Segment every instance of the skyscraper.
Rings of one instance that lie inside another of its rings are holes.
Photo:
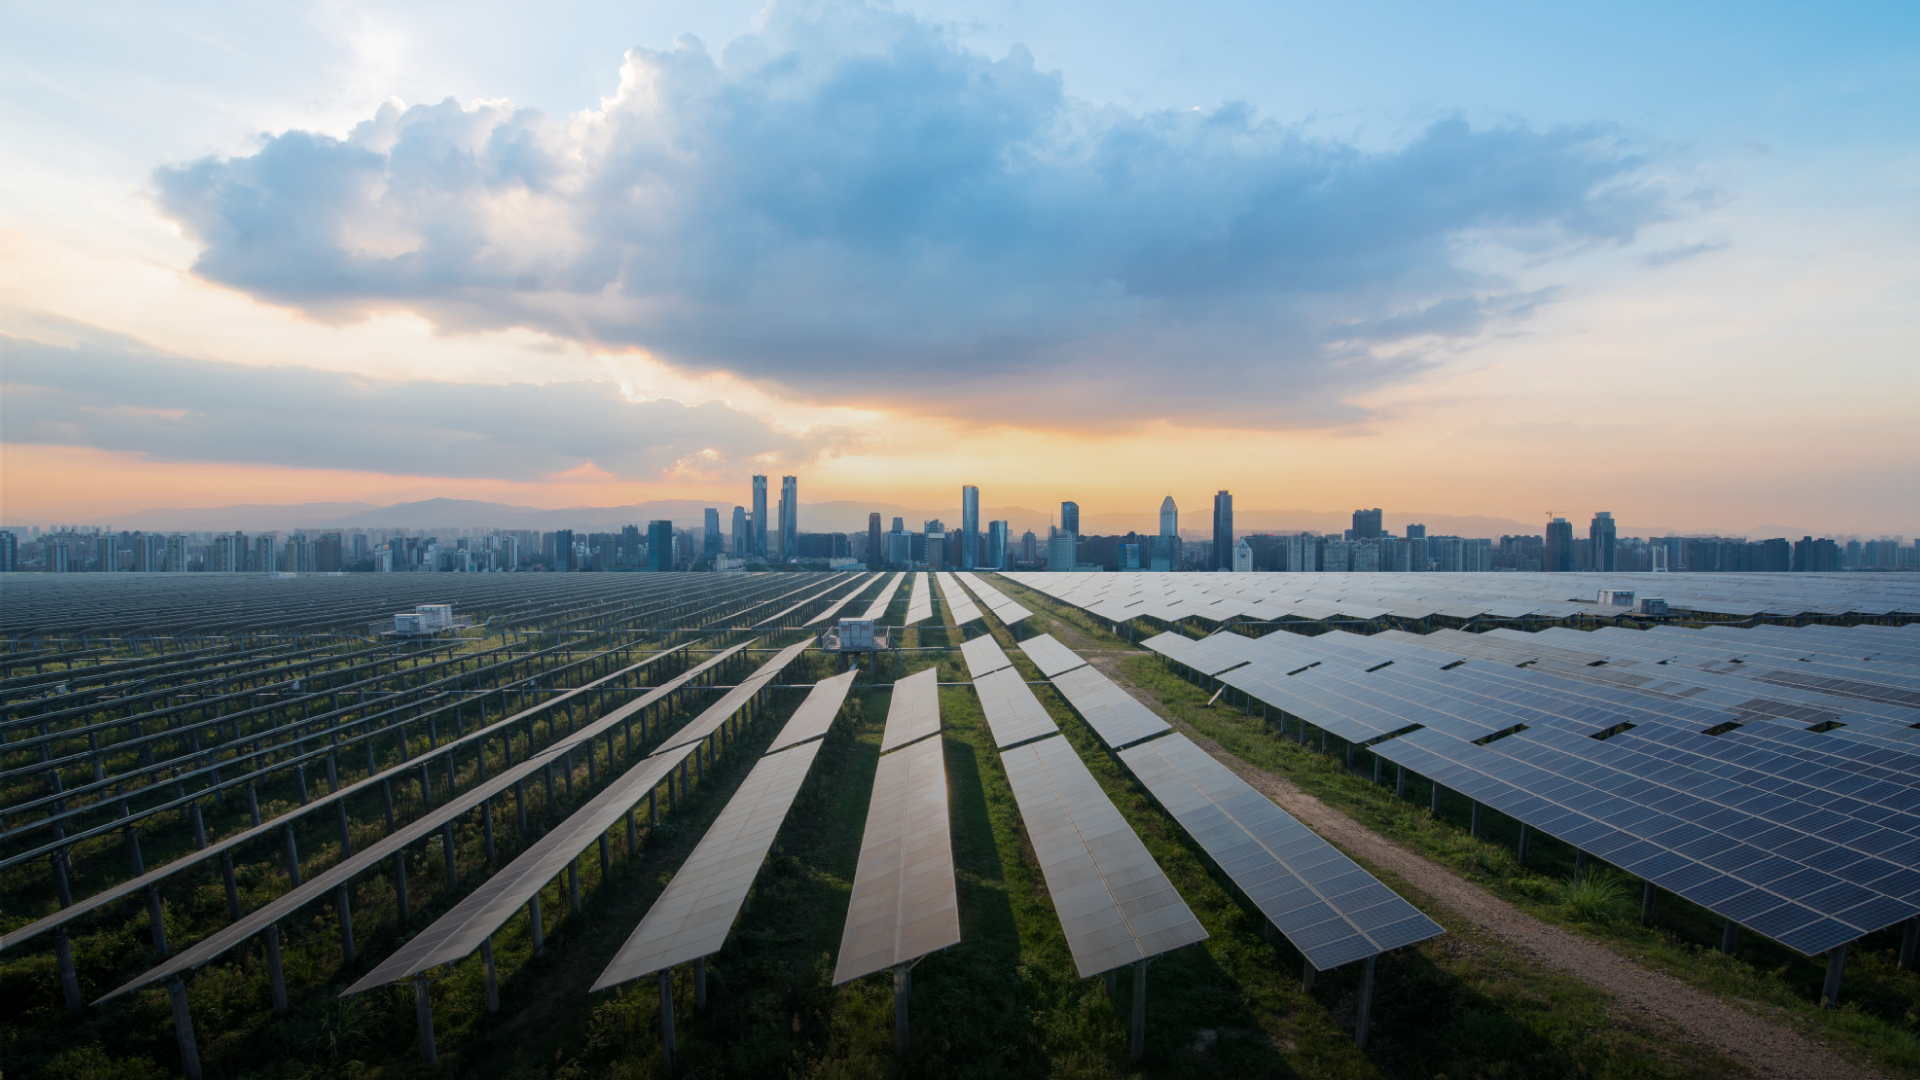
[[[554,555],[553,570],[558,573],[573,570],[573,531],[568,529],[554,531]]]
[[[797,477],[788,475],[782,478],[782,492],[780,502],[780,523],[782,554],[783,559],[795,558],[798,554],[799,542],[797,523],[798,504],[797,493]]]
[[[869,515],[868,528],[868,540],[867,561],[870,565],[883,563],[887,561],[887,553],[882,546],[881,514],[872,511]]]
[[[673,526],[671,520],[652,520],[648,526],[648,565],[653,570],[663,572],[673,570],[676,564],[674,548]]]
[[[1547,524],[1544,541],[1544,569],[1549,572],[1573,572],[1573,542],[1571,525],[1565,518],[1555,517]]]
[[[18,567],[18,537],[12,530],[0,530],[0,573],[8,573],[15,572]]]
[[[1216,495],[1214,502],[1213,527],[1213,568],[1231,570],[1233,566],[1234,548],[1232,496],[1227,490],[1220,490]]]
[[[753,533],[752,552],[744,553],[763,558],[767,556],[768,508],[767,477],[763,475],[754,475],[752,479],[752,510],[751,525]]]
[[[1079,507],[1076,502],[1064,501],[1061,504],[1061,516],[1060,531],[1077,537],[1080,532]]]
[[[971,570],[975,568],[978,554],[979,515],[979,488],[974,485],[964,485],[962,489],[962,508],[960,569]]]
[[[1382,510],[1378,508],[1356,509],[1352,516],[1352,540],[1374,539],[1384,535]]]
[[[1616,568],[1616,526],[1611,512],[1597,512],[1591,522],[1589,537],[1593,570],[1601,572],[1614,572]]]
[[[1178,510],[1174,499],[1169,495],[1164,498],[1160,508],[1159,517],[1159,528],[1158,535],[1165,537],[1175,537],[1179,536],[1178,527]]]
[[[743,559],[751,553],[753,540],[747,512],[743,506],[733,507],[731,535],[733,557]]]
[[[1009,522],[1005,520],[997,520],[990,523],[988,533],[986,564],[987,569],[1003,570],[1008,568],[1010,563],[1009,538]]]

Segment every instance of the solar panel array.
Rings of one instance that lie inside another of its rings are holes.
[[[1009,667],[975,679],[973,684],[980,701],[997,748],[1001,749],[1057,732],[1059,727],[1027,686],[1022,675],[1015,668]]]
[[[1920,625],[1571,630],[1355,634],[1337,631],[1309,637],[1282,632],[1251,639],[1225,631],[1197,641],[1169,633],[1150,640],[1147,647],[1274,710],[1304,738],[1307,724],[1372,752],[1803,953],[1816,955],[1920,914],[1920,646]]]
[[[883,618],[907,576],[906,572],[895,573],[891,580],[882,588],[878,595],[869,605],[860,617],[867,620],[879,620]]]
[[[630,717],[655,704],[708,669],[716,667],[747,646],[745,642],[723,652],[559,740],[546,749],[472,787],[296,887],[100,998],[102,1003],[201,966],[318,899],[399,851],[473,810],[485,800],[496,797],[555,763],[569,752],[610,731]]]
[[[931,617],[933,613],[932,604],[931,575],[926,573],[913,574],[912,586],[907,613],[902,625],[912,626]]]
[[[943,596],[947,602],[955,625],[960,626],[983,617],[983,613],[957,582],[951,574],[941,573],[936,575]]]
[[[1045,738],[1002,752],[1001,759],[1079,974],[1084,977],[1100,974],[1208,938],[1206,932],[1065,738]]]
[[[867,575],[860,575],[842,598],[830,603],[818,614],[809,619],[806,625],[814,625],[834,620],[847,608],[854,603],[856,598],[872,583],[874,577]]]
[[[973,573],[961,570],[956,575],[992,613],[1004,623],[1011,627],[1032,614],[1028,609],[1013,600]]]
[[[761,758],[593,986],[596,992],[720,951],[818,751],[827,725],[845,699],[854,671],[816,685],[773,743],[773,748]]]
[[[1625,609],[1597,604],[1601,589],[1656,590],[1674,611],[1737,617],[1814,614],[1843,615],[1920,614],[1920,582],[1901,575],[1833,574],[1616,574],[1264,573],[1200,574],[1153,572],[1113,574],[1021,572],[1006,575],[1018,583],[1118,624],[1140,616],[1168,623],[1195,617],[1215,622],[1395,618],[1419,620],[1434,616],[1562,619],[1577,615],[1620,615]]]
[[[1172,730],[1167,723],[1092,666],[1082,666],[1053,677],[1053,684],[1102,740],[1110,747],[1119,748]]]
[[[958,906],[951,841],[943,742],[926,736],[939,733],[935,672],[931,668],[895,683],[847,917],[833,979],[834,986],[906,962],[960,942]]]

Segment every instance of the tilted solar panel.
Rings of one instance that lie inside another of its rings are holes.
[[[961,940],[951,843],[943,743],[930,738],[880,758],[833,982],[837,985],[956,944]]]

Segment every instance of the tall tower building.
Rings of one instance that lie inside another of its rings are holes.
[[[1213,515],[1213,568],[1232,570],[1235,544],[1233,520],[1232,495],[1227,490],[1219,490],[1215,497]]]
[[[1615,572],[1617,567],[1616,554],[1616,527],[1612,514],[1608,512],[1597,512],[1591,522],[1589,537],[1593,570],[1600,572]]]
[[[736,505],[733,509],[731,527],[732,553],[733,557],[743,559],[751,554],[753,542],[749,519],[746,509]]]
[[[755,474],[752,478],[752,508],[751,525],[753,533],[753,545],[750,553],[742,553],[764,558],[768,555],[768,505],[767,476]]]
[[[868,537],[867,562],[871,564],[881,564],[887,562],[887,554],[882,545],[881,515],[877,512],[870,512],[868,524]]]
[[[1077,502],[1063,501],[1061,505],[1061,516],[1060,531],[1075,536],[1080,534],[1079,508]]]
[[[797,494],[797,476],[783,476],[780,503],[780,522],[782,553],[782,559],[798,557],[799,539],[797,524],[798,503]]]
[[[702,547],[704,555],[709,559],[720,554],[722,549],[722,536],[718,509],[713,507],[704,508],[703,534]]]
[[[1551,572],[1573,572],[1573,542],[1571,525],[1565,518],[1555,517],[1547,524],[1544,539],[1544,570]]]
[[[1175,537],[1179,536],[1178,527],[1178,510],[1174,499],[1169,495],[1164,498],[1160,508],[1159,517],[1159,528],[1158,535],[1165,537]]]
[[[974,570],[978,561],[979,525],[979,488],[974,485],[964,485],[962,489],[962,524],[960,568],[964,570]]]

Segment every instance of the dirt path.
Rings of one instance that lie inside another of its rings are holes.
[[[1690,1037],[1734,1057],[1762,1076],[1817,1080],[1880,1076],[1853,1064],[1787,1027],[1756,1016],[1663,973],[1651,971],[1599,945],[1533,917],[1435,863],[1388,840],[1282,778],[1249,765],[1165,711],[1153,697],[1132,684],[1119,672],[1120,655],[1110,653],[1090,658],[1094,664],[1201,747],[1300,820],[1343,849],[1393,871],[1457,915],[1526,953],[1536,962],[1561,969],[1616,996],[1622,1005],[1672,1023]]]

